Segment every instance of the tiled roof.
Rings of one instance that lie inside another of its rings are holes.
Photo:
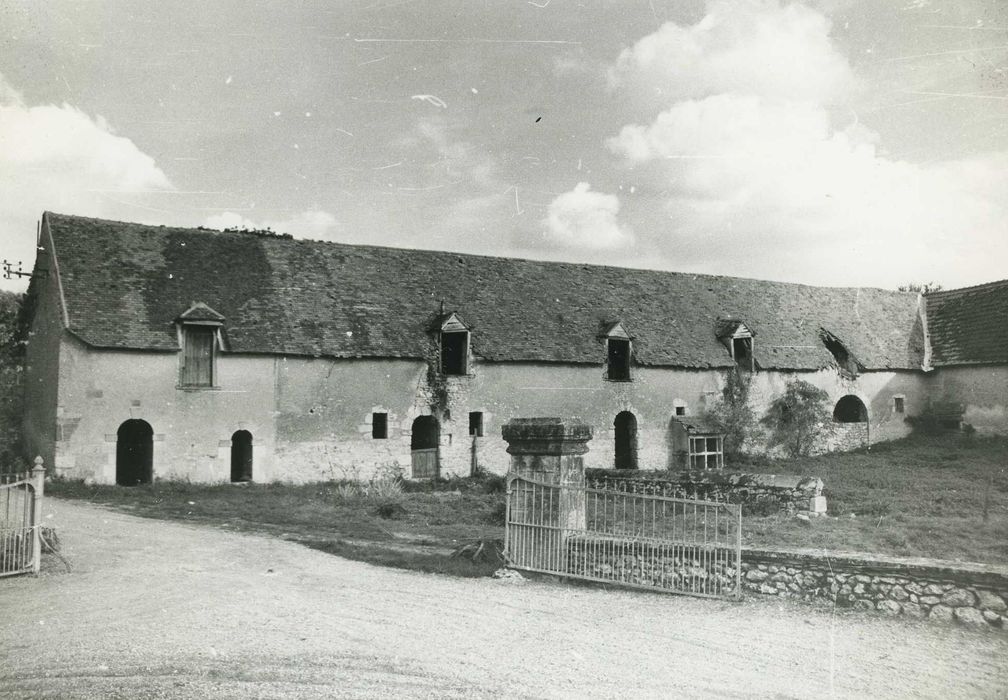
[[[915,295],[874,289],[832,288],[714,276],[285,239],[240,232],[225,233],[124,223],[47,213],[45,218],[54,241],[72,332],[94,346],[177,350],[174,320],[197,299],[226,317],[224,328],[230,351],[342,357],[424,357],[430,331],[442,311],[458,313],[471,328],[473,354],[491,361],[535,361],[603,364],[606,355],[600,331],[619,320],[631,331],[636,364],[698,368],[732,366],[728,351],[715,335],[717,319],[732,318],[742,320],[755,334],[754,358],[760,368],[818,369],[834,363],[819,336],[820,327],[831,331],[870,369],[919,369],[922,340]]]
[[[926,303],[928,327],[932,349],[932,363],[935,367],[963,364],[1008,363],[1008,279],[973,287],[935,292],[926,295]]]

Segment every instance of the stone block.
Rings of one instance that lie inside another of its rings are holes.
[[[988,623],[985,619],[981,611],[971,607],[961,607],[955,609],[954,615],[956,620],[965,625],[977,627],[989,627]]]
[[[809,499],[809,512],[816,515],[825,514],[827,511],[827,507],[826,496],[816,496]]]
[[[947,622],[951,622],[954,618],[954,609],[943,605],[936,605],[928,612],[928,619]]]
[[[927,595],[919,597],[919,603],[930,606],[939,604],[942,600],[936,596]]]
[[[924,610],[918,605],[908,602],[904,602],[901,607],[904,615],[914,618],[923,618],[925,614]]]
[[[903,601],[908,599],[909,595],[904,588],[900,586],[895,585],[890,588],[888,593],[889,597],[894,600],[899,601]]]
[[[962,607],[972,607],[976,602],[976,598],[970,590],[953,588],[942,596],[942,604],[955,608]]]
[[[877,603],[876,608],[882,613],[890,615],[896,615],[900,614],[902,610],[901,606],[898,602],[891,600],[882,600]]]
[[[977,589],[978,607],[982,609],[1000,613],[1004,612],[1008,607],[1003,599],[993,592],[983,589]]]
[[[769,585],[765,583],[761,583],[758,590],[761,594],[772,595],[776,595],[779,591],[773,586]]]
[[[997,613],[990,610],[984,610],[982,614],[985,620],[990,624],[998,626],[1002,626],[1002,616]]]

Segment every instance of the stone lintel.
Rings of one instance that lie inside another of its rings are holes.
[[[508,443],[507,452],[512,455],[532,454],[541,455],[581,455],[588,451],[587,443],[592,437],[592,427],[580,421],[548,418],[524,418],[512,419],[502,427],[502,436]]]

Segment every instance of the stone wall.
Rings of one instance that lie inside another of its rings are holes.
[[[823,482],[816,477],[747,473],[735,473],[711,471],[694,472],[639,471],[600,469],[587,469],[586,476],[589,486],[616,488],[627,492],[700,499],[742,504],[752,507],[767,507],[791,512],[810,510],[810,500],[822,494]]]
[[[743,588],[748,592],[811,601],[821,601],[841,607],[876,611],[884,614],[962,623],[975,626],[1008,629],[1008,571],[972,565],[951,566],[946,562],[931,560],[906,560],[861,556],[834,556],[746,549],[742,555]]]

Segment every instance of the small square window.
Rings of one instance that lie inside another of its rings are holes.
[[[893,402],[894,412],[899,413],[905,413],[905,401],[904,397],[898,396],[893,398]]]
[[[685,416],[686,414],[686,407],[684,406],[676,406],[675,409],[675,415],[678,416]]]
[[[372,439],[387,439],[388,435],[388,414],[383,412],[379,413],[372,413]]]
[[[483,412],[469,412],[469,436],[483,437],[484,433],[484,429]]]

